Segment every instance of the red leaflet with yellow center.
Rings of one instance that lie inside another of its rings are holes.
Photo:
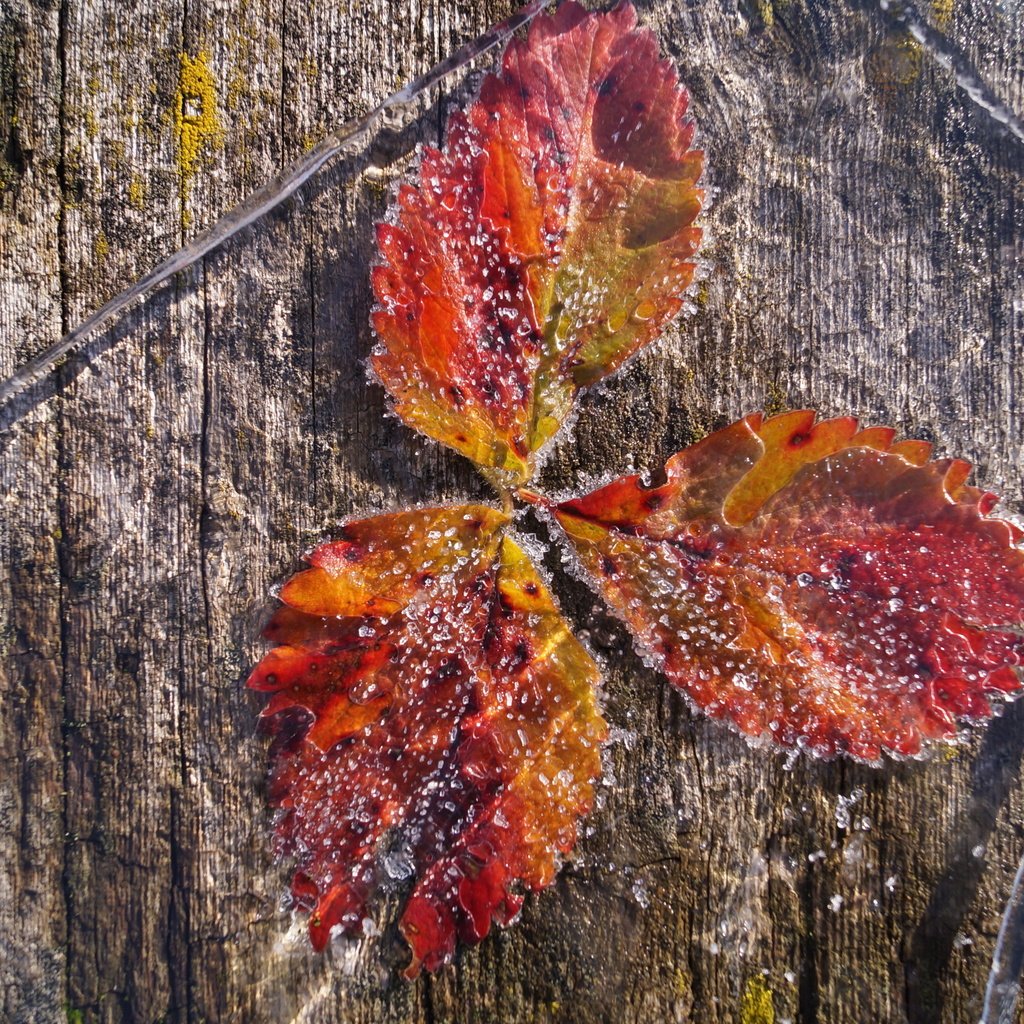
[[[925,739],[954,737],[958,718],[990,715],[989,695],[1020,690],[1024,648],[1024,560],[1017,528],[987,515],[995,499],[964,484],[969,466],[956,460],[928,462],[929,447],[918,442],[893,443],[893,432],[882,428],[859,431],[851,418],[814,424],[814,413],[798,412],[766,421],[751,415],[668,460],[664,485],[648,487],[636,476],[621,479],[585,497],[553,508],[595,586],[633,631],[641,650],[703,709],[736,725],[744,734],[829,755],[840,752],[874,762],[883,751],[916,755]]]
[[[274,738],[270,789],[280,850],[297,860],[292,892],[300,905],[309,909],[313,946],[323,949],[333,928],[359,933],[376,890],[412,886],[400,925],[414,953],[408,974],[439,967],[451,956],[457,939],[480,941],[494,920],[504,925],[519,911],[523,889],[537,889],[552,881],[559,856],[573,848],[577,819],[589,809],[605,727],[596,705],[597,668],[569,632],[545,586],[518,547],[503,534],[508,517],[487,507],[467,506],[384,515],[349,523],[342,539],[312,553],[313,568],[295,576],[282,590],[283,605],[265,631],[276,644],[252,674],[248,685],[272,694],[262,716]]]
[[[373,321],[380,340],[372,367],[394,398],[395,409],[408,424],[466,454],[494,478],[522,482],[533,474],[535,454],[566,419],[578,390],[608,375],[655,337],[680,308],[682,294],[691,282],[700,232],[693,224],[704,196],[697,186],[703,155],[691,149],[693,126],[686,116],[688,99],[672,66],[659,58],[653,34],[637,27],[632,5],[594,15],[572,2],[533,22],[527,38],[508,45],[500,73],[485,78],[477,102],[451,117],[445,151],[425,150],[417,184],[402,187],[393,216],[378,232],[382,261],[372,276],[379,307]]]

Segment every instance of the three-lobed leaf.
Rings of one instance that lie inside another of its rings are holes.
[[[395,410],[409,425],[467,455],[493,479],[522,482],[533,475],[535,455],[567,419],[577,392],[611,373],[656,336],[678,311],[695,269],[693,260],[702,232],[693,225],[704,195],[697,186],[704,154],[691,148],[694,127],[686,115],[688,99],[673,67],[659,57],[654,35],[636,27],[636,13],[628,2],[605,14],[591,14],[572,1],[534,22],[526,38],[509,44],[499,73],[485,77],[477,101],[450,118],[446,149],[424,151],[417,183],[401,187],[392,218],[377,231],[382,261],[372,274],[378,305],[372,320],[380,340],[371,367],[392,396]]]
[[[872,762],[884,751],[915,756],[925,740],[955,736],[958,717],[987,717],[990,696],[1019,691],[1024,660],[1024,557],[1017,528],[988,514],[995,498],[964,484],[970,466],[957,460],[929,461],[930,447],[920,442],[894,443],[891,429],[859,429],[851,418],[814,423],[814,413],[798,411],[771,419],[749,416],[670,458],[664,484],[650,487],[633,475],[552,509],[595,588],[631,629],[641,650],[700,708],[752,737],[829,756],[839,752]]]
[[[413,954],[407,977],[447,962],[459,938],[472,943],[517,915],[525,891],[549,884],[592,800],[605,727],[596,703],[597,670],[509,529],[509,514],[479,505],[402,512],[353,521],[286,584],[265,635],[276,644],[250,676],[249,685],[268,694],[262,718],[272,735],[270,787],[279,852],[294,859],[293,895],[310,916],[311,942],[322,950],[334,930],[358,934],[381,892],[405,896],[400,926]],[[582,498],[555,504],[521,490],[519,495],[550,509],[598,592],[631,629],[642,653],[706,712],[775,745],[877,761],[883,751],[915,755],[927,740],[954,736],[958,719],[989,715],[991,696],[1019,691],[1024,653],[1024,558],[1014,526],[989,516],[995,499],[964,483],[969,466],[956,460],[929,462],[930,447],[845,418],[816,423],[812,412],[748,417],[670,458],[661,485],[626,476]],[[402,185],[390,220],[378,228],[381,262],[373,271],[378,339],[371,364],[405,423],[469,456],[506,497],[534,474],[537,454],[567,419],[579,390],[605,377],[654,338],[679,308],[694,271],[703,154],[694,150],[685,90],[628,3],[595,15],[568,1],[506,49],[500,72],[485,77],[477,101],[451,117],[445,150],[425,149],[416,182]]]
[[[271,695],[262,716],[273,736],[270,799],[277,811],[278,851],[296,859],[293,895],[309,911],[313,947],[323,949],[333,929],[359,934],[378,890],[411,886],[399,925],[414,954],[407,975],[437,968],[451,957],[457,937],[472,943],[516,916],[523,890],[545,887],[555,875],[558,857],[574,847],[577,819],[589,809],[605,727],[596,703],[597,667],[567,628],[546,587],[520,548],[506,535],[507,516],[481,505],[381,515],[347,524],[342,538],[311,553],[311,568],[293,577],[281,591],[282,605],[265,631],[276,644],[254,671],[248,685]]]

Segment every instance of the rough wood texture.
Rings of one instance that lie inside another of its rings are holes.
[[[256,636],[269,591],[339,516],[359,509],[486,494],[466,464],[383,417],[383,394],[365,383],[372,228],[417,138],[435,140],[451,97],[432,95],[413,129],[323,177],[304,197],[180,279],[22,401],[3,412],[0,639],[0,1020],[15,1022],[644,1022],[974,1022],[999,920],[1024,838],[1024,705],[947,757],[882,769],[783,761],[697,718],[640,662],[578,584],[561,579],[564,606],[608,661],[607,712],[618,733],[591,833],[551,891],[529,900],[521,920],[434,979],[397,983],[391,936],[315,957],[279,906],[286,871],[270,862],[261,791],[266,749],[254,729],[256,702],[239,685],[262,648]],[[754,408],[808,405],[895,426],[976,462],[979,478],[1021,510],[1024,328],[1024,145],[977,109],[942,68],[868,0],[647,0],[639,6],[688,81],[710,158],[709,271],[691,317],[584,406],[575,432],[551,457],[544,483],[561,490],[591,474],[653,464],[702,432]],[[364,109],[511,8],[510,0],[134,0],[8,0],[0,9],[0,371],[6,374],[357,109]],[[922,11],[1013,109],[1024,111],[1024,37],[1018,0],[922,0]],[[840,799],[854,795],[849,825],[836,819]]]

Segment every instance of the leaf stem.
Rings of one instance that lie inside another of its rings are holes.
[[[544,507],[548,505],[547,499],[533,491],[526,488],[517,488],[515,493],[522,501],[535,506]]]

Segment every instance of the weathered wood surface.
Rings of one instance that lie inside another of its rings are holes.
[[[624,647],[622,635],[573,580],[562,580],[563,605],[608,661],[607,714],[620,731],[591,833],[551,891],[529,900],[521,920],[434,979],[396,983],[391,938],[315,957],[279,906],[286,871],[270,860],[260,791],[266,748],[253,729],[257,703],[239,684],[261,649],[257,634],[270,589],[339,516],[362,509],[486,494],[466,464],[383,417],[384,395],[364,381],[373,225],[416,138],[435,140],[451,97],[434,94],[412,131],[324,178],[294,204],[199,266],[64,367],[3,417],[0,631],[0,1020],[16,1022],[156,1021],[457,1022],[974,1022],[1000,917],[1024,837],[1024,705],[947,757],[882,769],[800,762],[790,766],[699,719]],[[834,0],[648,0],[639,7],[688,81],[710,158],[709,271],[691,318],[584,407],[575,432],[552,456],[544,483],[564,489],[586,474],[653,464],[695,436],[752,408],[806,405],[895,425],[977,462],[979,479],[1023,507],[1024,146],[975,107],[944,70],[869,3]],[[372,104],[513,6],[506,0],[135,0],[4,0],[0,13],[0,372],[7,373],[322,136],[328,125]],[[922,11],[1014,110],[1024,110],[1024,38],[1019,0],[925,0]],[[838,799],[859,791],[849,828],[837,823]]]

